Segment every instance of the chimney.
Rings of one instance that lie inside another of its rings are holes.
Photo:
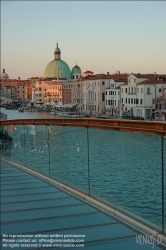
[[[107,72],[107,75],[109,75],[109,72]]]
[[[20,81],[20,77],[18,77],[19,82]]]

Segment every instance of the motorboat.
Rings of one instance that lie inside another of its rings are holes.
[[[21,108],[18,108],[19,113],[20,112],[24,112],[24,108],[23,107],[19,107]]]

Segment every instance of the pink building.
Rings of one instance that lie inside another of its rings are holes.
[[[165,87],[162,91],[161,95],[162,93],[162,95],[156,99],[155,106],[156,119],[157,118],[161,118],[165,120],[166,120],[166,89]]]

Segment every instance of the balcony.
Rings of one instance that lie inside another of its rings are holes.
[[[26,119],[28,120],[1,121],[1,179],[1,199],[2,223],[1,230],[2,234],[29,234],[34,236],[38,234],[49,235],[66,235],[85,235],[85,249],[152,249],[152,245],[148,244],[141,245],[136,242],[136,234],[141,236],[142,232],[151,236],[155,230],[157,236],[163,235],[160,247],[165,250],[166,219],[165,214],[166,171],[164,172],[166,164],[166,141],[164,137],[166,133],[166,124],[158,122],[147,122],[112,120],[82,119]],[[153,249],[159,249],[155,245]]]

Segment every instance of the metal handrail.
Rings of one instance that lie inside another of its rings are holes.
[[[166,136],[166,122],[150,122],[134,120],[135,121],[123,120],[118,120],[110,119],[112,120],[99,119],[101,120],[94,118],[96,119],[80,118],[82,119],[76,118],[77,119],[71,118],[73,119],[65,118],[60,118],[56,119],[24,119],[10,120],[0,121],[0,125],[2,126],[7,125],[30,125],[28,124],[37,125],[46,125],[63,126],[84,127],[100,129],[113,130],[119,131],[132,132],[144,134],[150,134],[161,135]]]

